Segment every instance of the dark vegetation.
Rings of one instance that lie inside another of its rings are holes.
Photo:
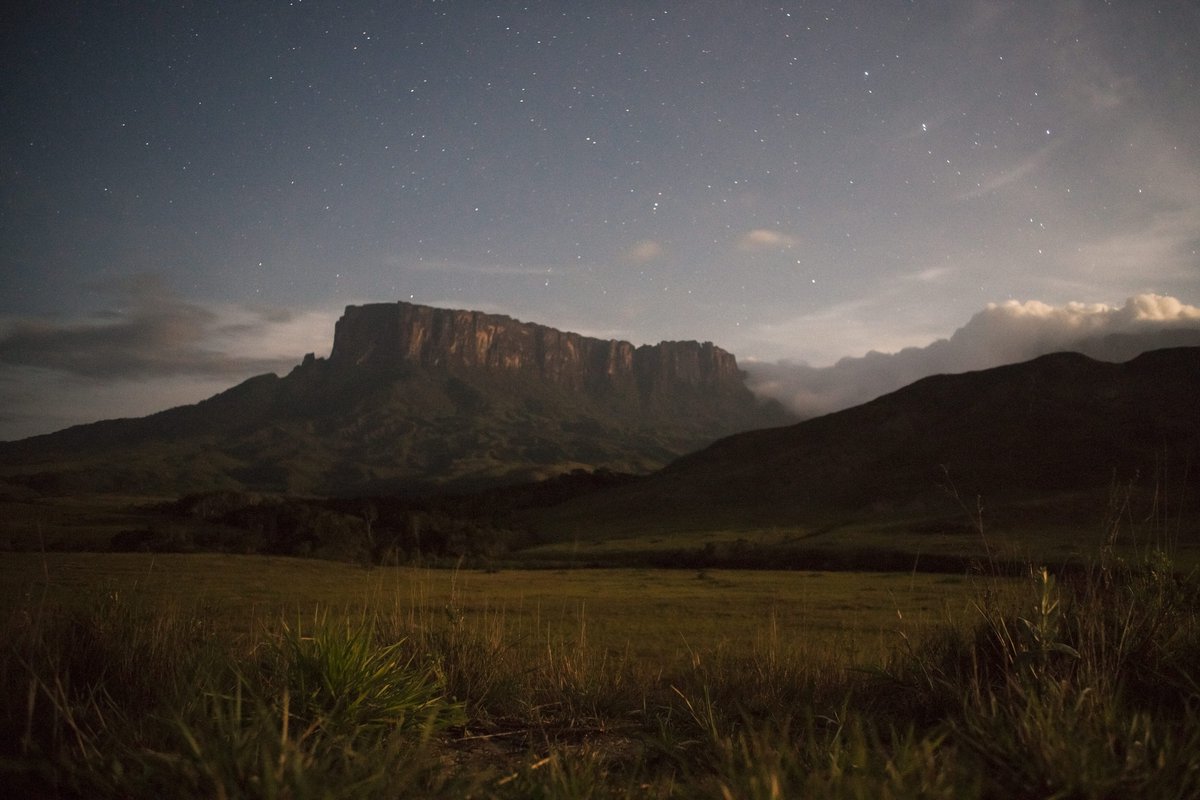
[[[634,476],[608,472],[579,470],[537,483],[473,493],[339,498],[301,498],[228,491],[193,494],[153,508],[144,527],[121,531],[110,538],[111,550],[122,552],[174,552],[207,551],[314,557],[370,564],[485,564],[503,560],[538,541],[518,515],[536,508],[557,504],[568,498],[626,484],[638,479]]]
[[[975,497],[970,507],[946,485],[945,506],[936,513],[860,518],[807,527],[706,529],[700,517],[671,519],[625,505],[632,529],[625,535],[603,540],[583,521],[573,528],[576,538],[570,541],[545,521],[559,515],[564,504],[602,503],[647,481],[646,477],[580,470],[545,481],[475,493],[327,498],[222,491],[191,494],[172,501],[111,498],[101,505],[100,499],[8,501],[0,525],[0,549],[24,551],[207,552],[312,557],[365,565],[574,568],[635,567],[678,569],[759,569],[1020,574],[1031,557],[1062,572],[1083,569],[1091,543],[1117,525],[1152,527],[1167,537],[1156,543],[1173,548],[1181,564],[1194,565],[1200,557],[1200,520],[1184,499],[1166,498],[1156,484],[1111,485],[1104,500],[1099,492],[1053,496],[1016,508],[994,507]],[[985,523],[991,546],[983,538]]]
[[[105,509],[83,501],[74,509],[52,503],[6,505],[11,518],[0,526],[11,534],[0,540],[0,550],[96,551],[182,553],[207,552],[310,557],[366,565],[457,566],[495,568],[510,566],[555,568],[638,567],[673,569],[760,569],[966,573],[1022,573],[1029,553],[1011,545],[988,552],[963,509],[949,516],[899,520],[866,537],[853,526],[832,526],[795,534],[732,533],[712,541],[678,539],[664,526],[656,536],[614,540],[602,548],[555,543],[537,529],[537,518],[568,499],[632,484],[644,479],[621,474],[578,472],[540,483],[477,494],[349,498],[302,498],[228,491],[187,495],[175,501],[131,501]],[[1036,553],[1060,571],[1082,568],[1078,553],[1104,528],[1117,524],[1154,525],[1170,534],[1170,543],[1189,564],[1195,560],[1198,539],[1190,518],[1156,517],[1151,495],[1127,489],[1121,507],[1109,509],[1106,520],[1094,511],[1071,530],[1046,529]],[[36,528],[38,535],[22,537],[11,532]],[[941,542],[940,551],[929,546],[930,541]]]

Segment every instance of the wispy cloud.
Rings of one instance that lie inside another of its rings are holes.
[[[921,283],[930,283],[943,280],[955,273],[955,269],[951,267],[939,266],[941,267],[930,267],[908,275],[900,276],[904,279]]]
[[[961,200],[967,200],[982,197],[1019,182],[1045,168],[1051,156],[1066,139],[1055,140],[993,175],[978,182],[977,186],[959,196]]]
[[[11,316],[0,318],[0,440],[48,432],[68,425],[110,417],[143,415],[178,404],[199,401],[256,374],[289,371],[308,352],[328,354],[338,311],[295,311],[279,308],[197,303],[178,296],[154,276],[139,276],[104,287],[112,301],[104,308],[82,317],[40,316]]]
[[[1143,274],[1153,269],[1158,275],[1168,275],[1173,271],[1176,277],[1182,277],[1189,267],[1194,270],[1196,248],[1200,241],[1200,209],[1155,213],[1141,225],[1108,235],[1080,246],[1073,257],[1076,267],[1094,273],[1098,270],[1127,276]]]
[[[638,264],[645,264],[661,258],[665,252],[664,246],[658,241],[647,239],[636,243],[623,254],[624,260]]]
[[[110,379],[130,379],[171,376],[235,377],[289,367],[304,353],[303,347],[329,338],[316,333],[315,326],[327,322],[277,309],[205,306],[182,299],[154,278],[143,276],[114,285],[117,304],[80,320],[51,317],[10,317],[0,320],[0,364],[55,370],[80,376]]]
[[[553,272],[552,268],[546,266],[525,264],[507,264],[483,262],[473,263],[444,260],[419,260],[402,263],[393,259],[392,265],[414,272],[447,274],[448,273],[487,277],[544,276]]]
[[[830,364],[850,353],[862,353],[872,350],[890,351],[929,342],[939,329],[931,328],[927,313],[901,312],[897,307],[910,302],[911,281],[891,281],[878,287],[871,293],[797,313],[792,313],[753,323],[744,343],[730,343],[739,355],[768,358],[800,352],[808,363]],[[920,286],[937,286],[937,281],[929,280]]]
[[[796,237],[777,230],[765,228],[756,228],[745,233],[739,238],[737,243],[739,248],[746,251],[760,251],[786,249],[798,245],[801,241]]]

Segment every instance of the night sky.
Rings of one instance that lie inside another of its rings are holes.
[[[735,2],[340,2],[37,3],[4,12],[0,29],[0,440],[105,417],[138,415],[210,395],[260,371],[287,371],[307,351],[328,354],[334,322],[346,304],[398,300],[491,311],[605,338],[711,340],[740,358],[828,365],[842,357],[926,345],[977,318],[1176,322],[1200,315],[1200,4],[1179,2],[869,2],[802,4]]]

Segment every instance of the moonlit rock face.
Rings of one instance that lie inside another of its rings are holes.
[[[383,368],[407,365],[450,370],[497,370],[528,374],[574,390],[607,391],[636,390],[646,396],[682,387],[715,390],[745,388],[734,356],[711,343],[671,342],[636,347],[629,342],[597,339],[496,315],[464,310],[451,310],[402,302],[348,306],[337,324],[330,361],[332,365]]]

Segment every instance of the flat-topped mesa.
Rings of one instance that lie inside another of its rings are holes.
[[[580,390],[637,388],[644,396],[682,386],[714,390],[727,386],[743,387],[743,377],[733,355],[709,343],[671,342],[635,347],[629,342],[597,339],[496,315],[473,311],[452,310],[401,302],[348,306],[336,326],[330,364],[383,368],[408,365],[451,370],[482,369],[522,372],[565,387]]]

